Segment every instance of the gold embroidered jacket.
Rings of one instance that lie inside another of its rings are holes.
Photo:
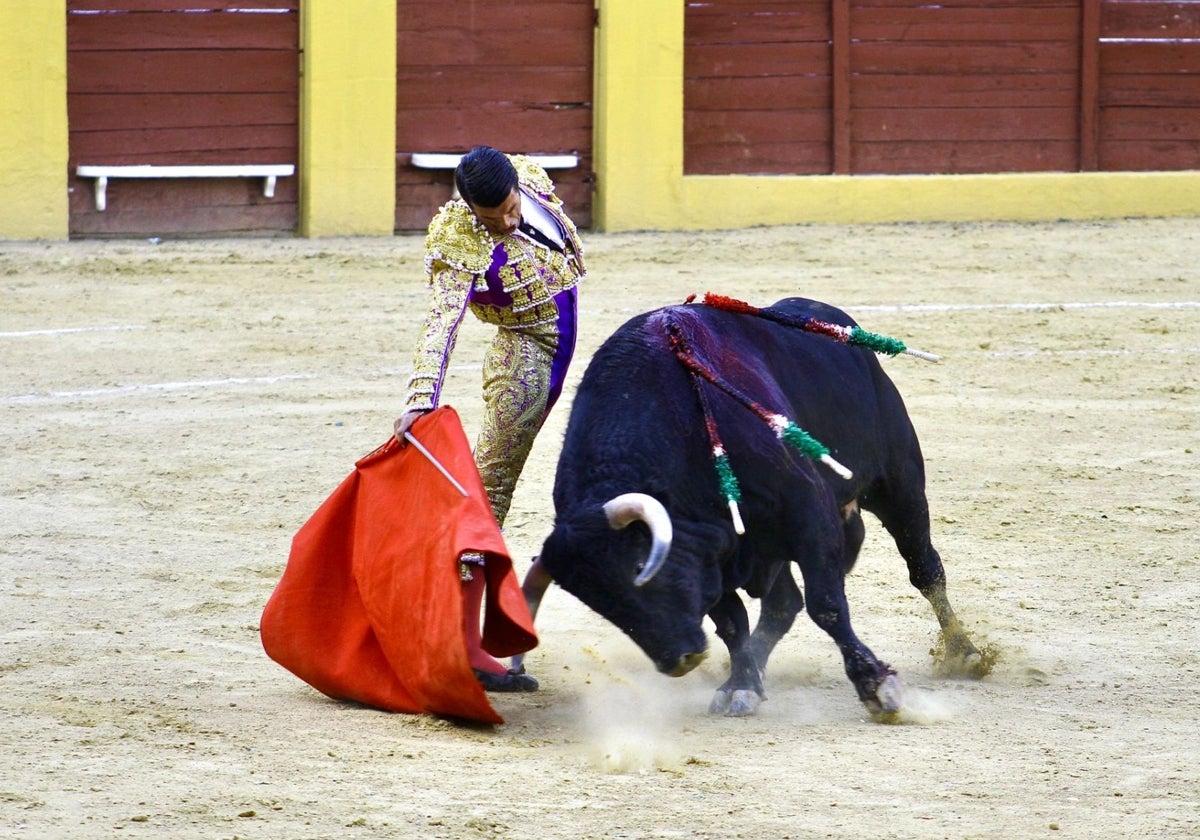
[[[414,355],[405,408],[431,409],[438,405],[441,388],[462,320],[468,309],[482,321],[507,329],[520,330],[552,323],[558,318],[554,296],[575,286],[585,276],[582,249],[575,226],[564,211],[551,180],[542,167],[525,156],[513,155],[523,202],[536,202],[552,217],[566,246],[562,253],[516,233],[498,238],[492,236],[462,199],[454,199],[442,207],[429,225],[426,240],[426,272],[433,296]]]

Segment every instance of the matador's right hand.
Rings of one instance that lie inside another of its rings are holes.
[[[429,409],[408,409],[395,420],[394,427],[395,437],[402,446],[406,443],[404,436],[418,418],[424,414],[428,413]]]

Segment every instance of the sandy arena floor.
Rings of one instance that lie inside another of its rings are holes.
[[[1200,836],[1200,729],[1196,724],[1200,398],[1200,220],[1028,225],[803,226],[722,233],[587,235],[591,274],[581,294],[582,332],[572,388],[597,344],[630,315],[709,290],[763,304],[798,293],[842,306],[867,327],[944,356],[940,365],[903,357],[884,361],[905,397],[927,457],[934,531],[960,615],[1003,659],[983,682],[941,681],[931,673],[935,620],[876,521],[848,588],[858,634],[901,673],[910,693],[905,725],[873,724],[855,698],[833,644],[803,616],[776,652],[766,680],[769,699],[753,719],[710,717],[705,707],[727,664],[721,643],[700,671],[676,681],[659,675],[626,637],[555,588],[538,616],[541,643],[528,660],[543,689],[533,696],[494,696],[504,727],[467,727],[432,717],[389,714],[329,701],[264,657],[256,630],[261,609],[282,571],[293,533],[363,455],[385,441],[398,408],[424,303],[421,238],[0,243],[0,616],[0,836],[19,838],[755,838],[1179,838]],[[551,484],[571,389],[534,448],[505,535],[521,575],[549,529]],[[471,321],[462,334],[447,390],[472,439],[478,420],[478,366],[490,329]]]

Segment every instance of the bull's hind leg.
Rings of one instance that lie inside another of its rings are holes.
[[[944,567],[938,553],[931,543],[929,512],[924,490],[923,470],[919,470],[913,473],[915,480],[902,480],[903,492],[894,493],[882,491],[872,493],[868,509],[876,514],[893,539],[908,568],[910,581],[931,604],[941,629],[942,651],[935,665],[942,676],[981,678],[991,671],[995,656],[982,654],[971,641],[955,614],[948,597]]]
[[[887,663],[880,661],[857,636],[851,626],[842,570],[843,557],[840,551],[823,557],[815,556],[801,564],[808,611],[812,620],[834,640],[843,656],[845,671],[861,700],[873,717],[886,720],[899,712],[902,704],[903,687],[896,673]]]

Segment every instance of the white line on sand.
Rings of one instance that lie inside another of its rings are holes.
[[[0,332],[0,338],[17,338],[37,336],[47,336],[97,332],[105,332],[143,330],[147,328],[143,325],[112,325],[110,326],[96,326],[32,330]]]

